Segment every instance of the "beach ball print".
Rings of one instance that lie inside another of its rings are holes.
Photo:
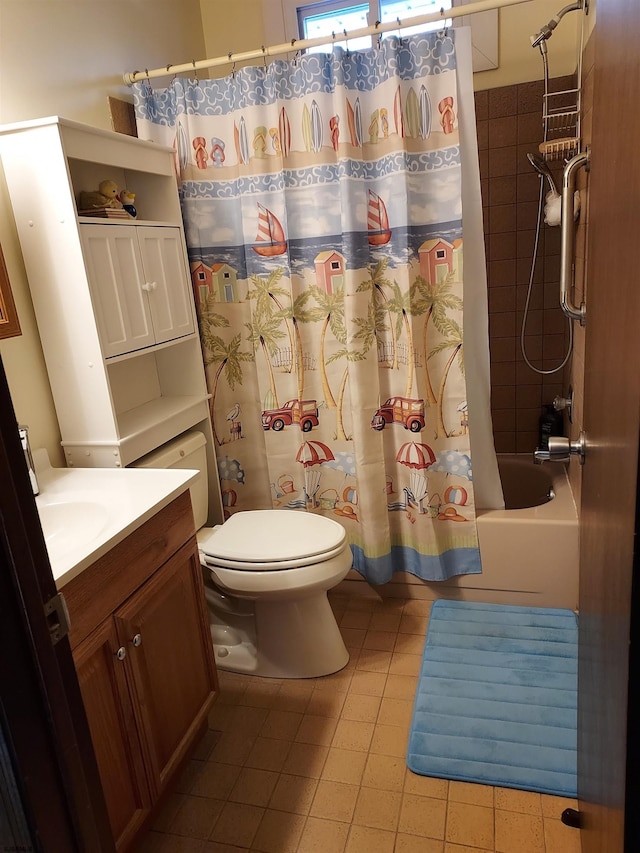
[[[468,493],[463,487],[457,486],[449,486],[444,493],[444,502],[447,504],[452,504],[460,506],[466,505],[468,498]]]

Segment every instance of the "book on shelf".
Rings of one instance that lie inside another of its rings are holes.
[[[78,216],[99,218],[116,219],[133,219],[125,209],[107,208],[92,208],[88,209],[78,209]]]

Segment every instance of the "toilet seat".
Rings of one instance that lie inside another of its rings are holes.
[[[324,517],[294,510],[257,510],[240,512],[233,515],[220,527],[200,531],[198,541],[203,561],[209,568],[220,567],[252,572],[279,571],[311,565],[327,561],[340,554],[348,547],[345,529],[337,522]]]

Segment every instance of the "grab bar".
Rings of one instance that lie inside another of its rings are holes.
[[[581,325],[585,325],[586,317],[586,307],[584,303],[576,307],[571,300],[571,292],[573,285],[575,221],[574,200],[576,176],[578,168],[587,167],[589,163],[589,152],[582,152],[570,159],[564,169],[563,178],[561,212],[561,250],[560,273],[560,304],[565,315],[571,319],[579,320]]]

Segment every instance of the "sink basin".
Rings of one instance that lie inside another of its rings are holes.
[[[107,526],[108,514],[106,507],[95,502],[62,500],[44,504],[38,503],[39,516],[51,562],[94,541]]]

